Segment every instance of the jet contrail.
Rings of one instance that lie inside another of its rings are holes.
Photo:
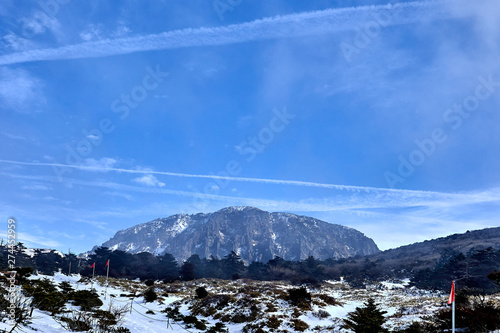
[[[97,181],[84,179],[64,178],[65,182],[75,185],[98,187],[121,191],[170,195],[194,198],[193,204],[195,205],[203,200],[213,200],[233,205],[238,204],[294,211],[313,211],[317,212],[324,211],[331,211],[405,207],[452,207],[460,205],[482,204],[500,201],[499,189],[492,189],[485,192],[449,193],[441,193],[429,192],[431,196],[416,195],[412,197],[409,193],[405,196],[400,196],[400,193],[389,193],[383,197],[377,194],[370,196],[342,198],[338,197],[292,201],[246,197],[238,197],[205,193],[149,187],[134,186],[106,181]],[[20,179],[58,183],[58,177],[52,176],[37,176],[13,174],[0,172],[0,176],[10,177]],[[407,190],[398,191],[411,192]]]
[[[381,5],[353,7],[307,12],[259,19],[249,22],[218,27],[200,28],[190,28],[140,36],[116,39],[106,39],[52,48],[29,50],[0,56],[0,65],[7,65],[28,62],[102,57],[155,50],[160,50],[190,47],[224,45],[252,41],[326,34],[353,30],[368,22],[384,20],[382,26],[388,26],[418,22],[424,20],[446,19],[459,15],[446,10],[442,1],[415,1],[415,2]]]
[[[135,174],[150,174],[177,177],[195,178],[216,179],[242,182],[265,183],[270,184],[287,185],[326,188],[339,190],[356,191],[381,192],[391,192],[404,193],[414,195],[428,196],[429,195],[450,196],[453,194],[446,193],[427,191],[410,190],[404,189],[381,188],[375,187],[345,185],[329,184],[305,181],[287,180],[242,177],[196,174],[192,174],[146,170],[139,170],[118,168],[106,167],[101,167],[78,165],[71,165],[56,163],[30,162],[24,162],[0,159],[0,163],[35,166],[47,166],[65,168],[70,168],[82,170],[103,172],[110,171]]]

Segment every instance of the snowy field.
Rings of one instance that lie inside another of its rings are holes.
[[[179,313],[185,316],[191,315],[193,310],[201,301],[195,298],[195,289],[203,285],[210,295],[226,295],[229,301],[224,305],[217,304],[214,308],[214,312],[207,316],[197,314],[198,318],[205,320],[208,327],[222,321],[230,332],[241,332],[249,322],[234,323],[235,317],[239,312],[244,312],[242,301],[250,299],[252,304],[256,304],[260,314],[253,322],[263,324],[265,331],[272,319],[281,331],[294,331],[294,322],[302,322],[307,324],[306,332],[338,332],[343,318],[357,307],[361,306],[369,297],[373,297],[387,313],[388,320],[386,327],[391,329],[404,327],[446,305],[447,295],[407,287],[408,281],[384,282],[369,286],[365,289],[351,289],[346,282],[327,281],[318,289],[308,289],[312,296],[312,304],[309,310],[298,309],[292,306],[282,297],[291,286],[283,282],[263,282],[247,280],[228,281],[220,280],[201,280],[168,284],[154,284],[159,299],[147,303],[140,294],[146,290],[145,284],[138,281],[119,280],[111,279],[107,289],[102,278],[93,284],[103,303],[101,310],[120,307],[128,309],[119,325],[127,328],[132,332],[203,332],[179,320],[174,321],[168,319],[164,310],[168,307],[177,308]],[[30,324],[18,331],[28,333],[37,332],[54,333],[67,331],[47,312],[35,309]],[[89,282],[82,282],[79,275],[69,276],[57,273],[53,276],[37,275],[29,279],[39,279],[46,278],[58,284],[64,281],[68,281],[75,290],[90,290],[93,285]],[[5,321],[0,323],[0,330],[10,330],[10,326]],[[80,310],[75,306],[66,303],[65,310]],[[131,298],[131,293],[136,293],[137,297]],[[335,304],[326,304],[330,302],[335,298]],[[325,299],[325,295],[333,297]]]

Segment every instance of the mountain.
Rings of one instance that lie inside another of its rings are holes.
[[[287,213],[271,213],[252,207],[228,207],[213,213],[190,215],[180,214],[158,219],[117,232],[114,237],[101,245],[112,250],[122,250],[130,253],[149,252],[160,255],[168,252],[179,260],[183,260],[196,253],[201,257],[211,257],[221,258],[233,251],[239,254],[243,260],[248,262],[257,261],[266,262],[276,256],[289,260],[298,260],[313,256],[318,259],[343,258],[351,256],[372,254],[380,251],[374,241],[357,230],[308,217]]]
[[[453,279],[459,281],[461,288],[465,287],[472,288],[486,292],[497,292],[498,288],[487,278],[489,274],[500,269],[500,227],[495,227],[467,232],[434,239],[408,245],[361,257],[333,260],[329,264],[339,276],[344,276],[350,281],[379,281],[390,278],[411,278],[412,284],[420,288],[448,290]]]
[[[424,268],[432,268],[444,257],[460,253],[465,255],[471,251],[478,250],[483,250],[490,247],[494,249],[500,249],[500,227],[495,227],[478,230],[470,231],[460,234],[456,234],[399,247],[374,254],[367,257],[369,260],[378,261],[384,261],[386,264],[393,263],[395,268],[400,265],[406,269],[414,267],[419,269]]]

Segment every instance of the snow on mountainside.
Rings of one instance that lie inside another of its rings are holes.
[[[40,332],[53,333],[68,332],[64,327],[65,323],[61,318],[71,318],[75,315],[92,314],[97,310],[124,309],[117,325],[132,332],[206,332],[210,326],[220,325],[233,333],[256,331],[258,327],[263,332],[283,331],[290,332],[339,332],[344,318],[357,307],[362,306],[368,297],[373,297],[387,313],[387,322],[384,326],[389,329],[404,328],[414,321],[420,321],[440,308],[446,307],[447,293],[431,292],[408,287],[408,281],[389,281],[376,285],[369,285],[364,289],[353,289],[345,282],[329,281],[316,288],[308,288],[312,301],[310,309],[300,308],[285,300],[283,295],[294,286],[284,282],[239,280],[231,281],[202,279],[188,282],[178,282],[169,284],[155,283],[154,288],[159,297],[155,301],[146,303],[142,294],[148,289],[143,282],[120,279],[110,279],[108,288],[104,286],[105,277],[97,277],[98,282],[92,284],[78,275],[69,276],[57,273],[52,276],[39,275],[31,276],[30,280],[41,280],[46,279],[56,284],[61,291],[63,282],[69,283],[72,289],[81,291],[95,288],[99,297],[103,304],[92,311],[84,311],[69,302],[64,305],[64,311],[55,315],[35,308],[28,324],[17,330],[28,333]],[[208,291],[208,298],[197,299],[195,289],[202,286]],[[9,331],[11,327],[7,322],[0,320],[0,331],[5,330]],[[498,295],[492,295],[487,298],[498,301]]]
[[[159,255],[169,253],[179,260],[186,259],[193,254],[197,254],[201,257],[211,257],[221,258],[232,251],[237,252],[246,262],[259,261],[265,262],[278,256],[288,260],[297,260],[304,259],[311,255],[318,259],[341,258],[357,255],[365,255],[380,252],[373,240],[354,229],[304,216],[287,213],[271,213],[252,207],[228,207],[213,213],[189,215],[180,214],[158,219],[119,231],[109,240],[101,245],[114,250],[120,250],[132,253],[149,252]]]

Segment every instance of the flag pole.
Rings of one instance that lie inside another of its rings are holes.
[[[455,300],[453,300],[452,305],[452,333],[455,333]]]
[[[106,287],[108,283],[109,271],[109,265],[110,261],[109,258],[106,265],[107,266],[107,270],[106,283]]]
[[[106,282],[105,285],[106,285],[105,288],[105,298],[106,300],[107,290],[108,284],[109,270],[109,266],[110,260],[108,259],[106,264],[107,268]]]
[[[95,261],[92,266],[93,270],[92,279],[91,289],[93,290],[94,279],[95,267]]]
[[[453,280],[452,285],[451,292],[449,297],[448,304],[452,304],[452,333],[455,333],[455,280]]]

